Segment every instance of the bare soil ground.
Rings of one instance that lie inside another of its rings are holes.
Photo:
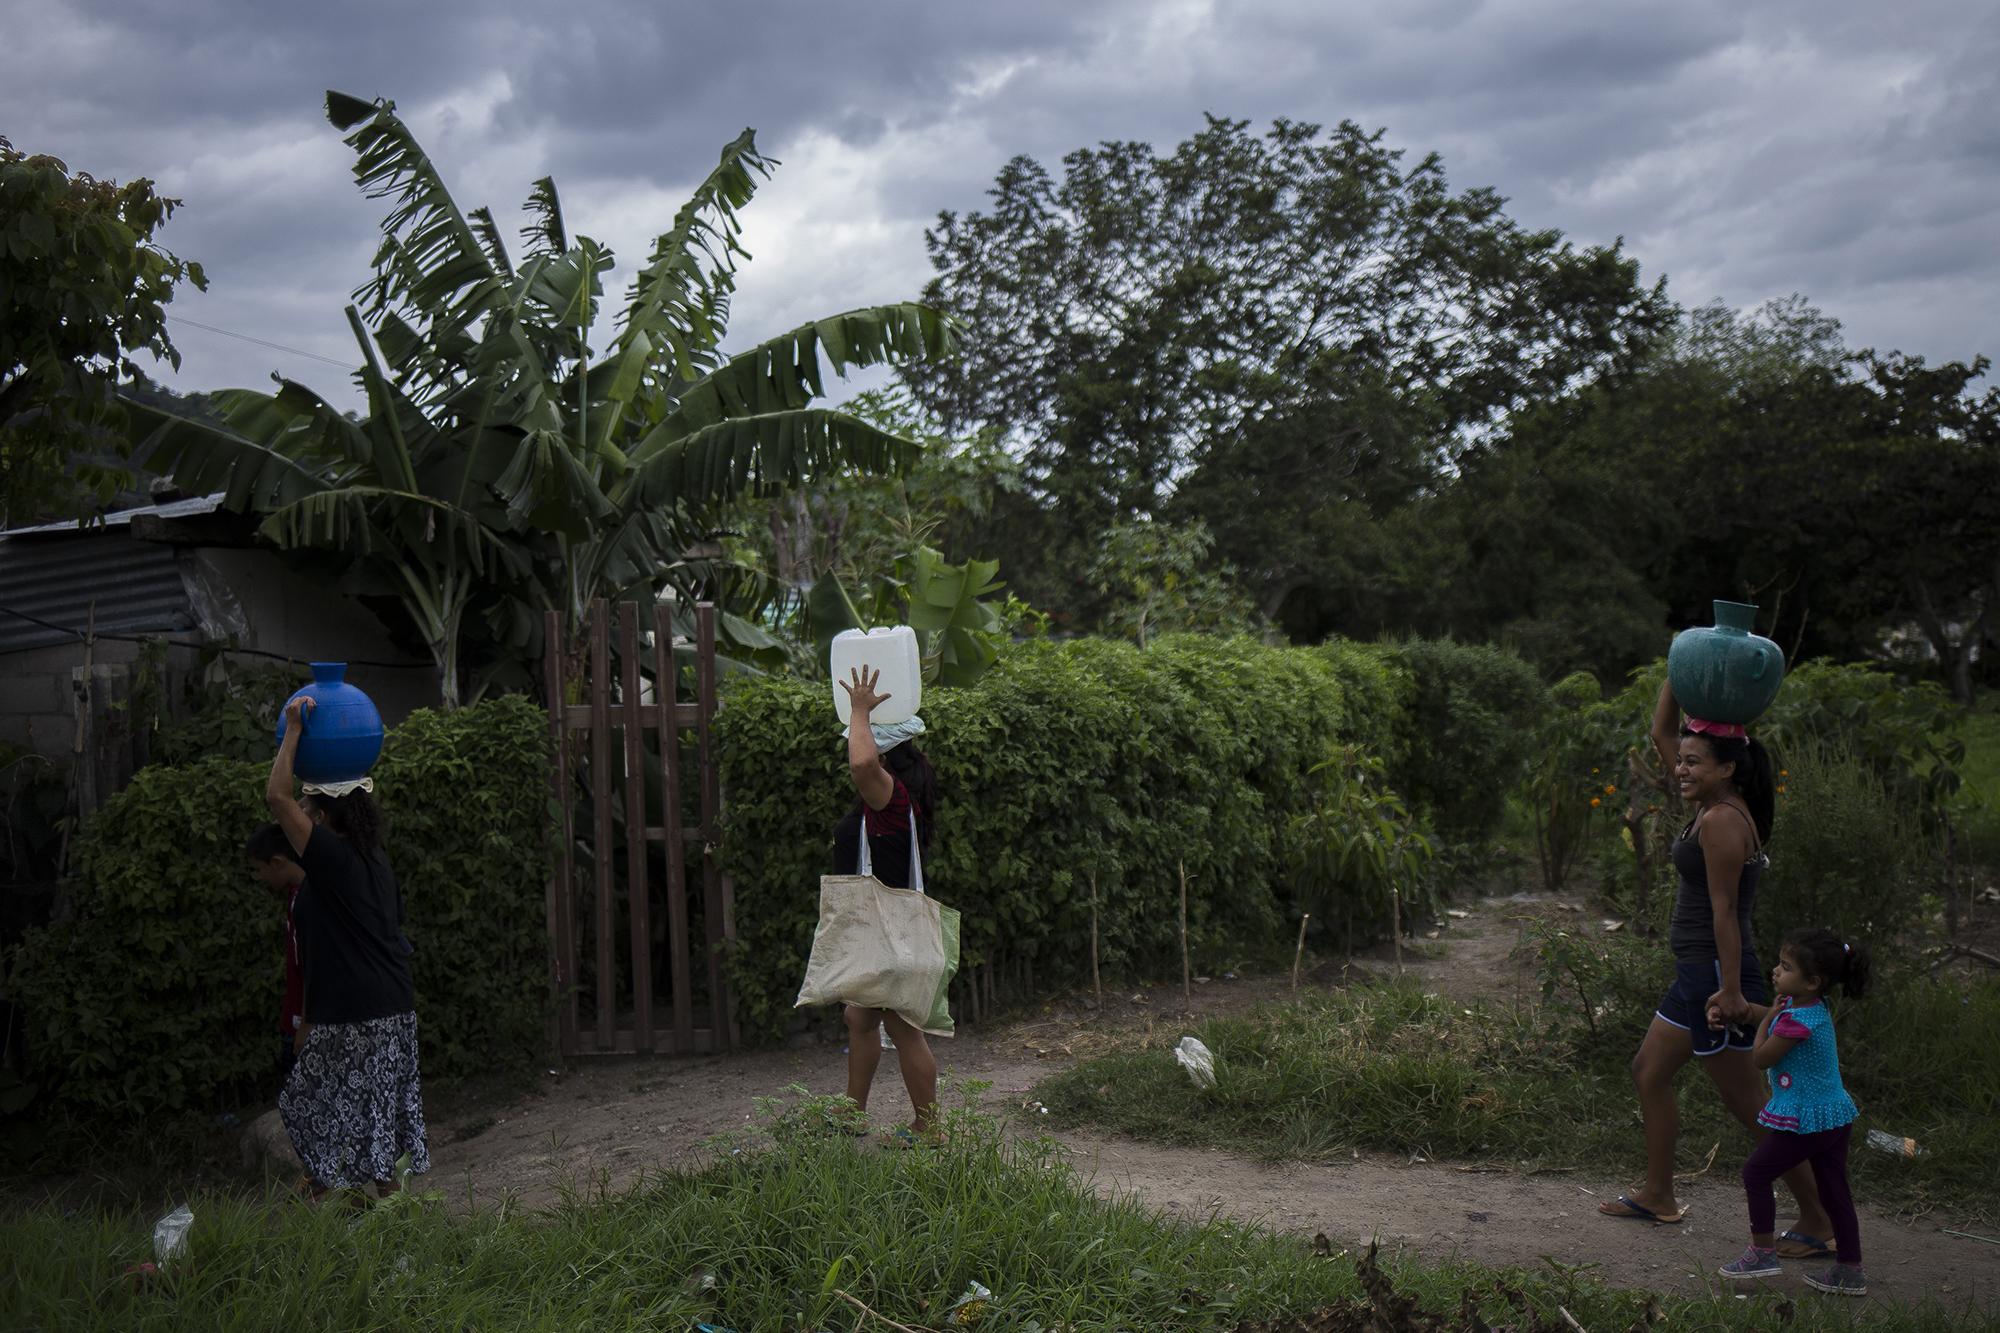
[[[1733,1168],[1727,1163],[1684,1187],[1687,1221],[1665,1228],[1599,1217],[1596,1207],[1632,1182],[1640,1152],[1599,1172],[1519,1174],[1363,1154],[1339,1165],[1270,1165],[1228,1153],[1164,1147],[1059,1127],[1053,1133],[1101,1190],[1138,1196],[1169,1215],[1193,1219],[1219,1214],[1331,1240],[1336,1249],[1366,1245],[1369,1236],[1425,1259],[1463,1258],[1491,1265],[1581,1267],[1612,1283],[1689,1294],[1719,1285],[1713,1270],[1740,1250],[1745,1232],[1744,1206]],[[837,1041],[730,1056],[584,1064],[505,1104],[432,1122],[432,1185],[466,1204],[551,1202],[566,1190],[619,1189],[651,1170],[670,1169],[701,1157],[716,1136],[746,1124],[756,1099],[800,1085],[817,1094],[844,1090],[844,1059]],[[982,1102],[1030,1132],[1050,1127],[1024,1104],[1034,1083],[1057,1067],[1137,1036],[1171,1044],[1185,1027],[1180,986],[1110,994],[1094,1012],[1085,996],[1051,1003],[1015,1022],[935,1044],[950,1078],[990,1083]],[[1537,999],[1523,918],[1548,914],[1603,928],[1578,904],[1519,895],[1479,900],[1403,956],[1403,968],[1447,995],[1513,1004]],[[1943,1234],[1934,1223],[1897,1221],[1864,1209],[1863,1228],[1871,1286],[1879,1298],[1912,1303],[1933,1295],[1946,1303],[2000,1311],[2000,1247]],[[1193,1010],[1201,1016],[1240,1011],[1289,993],[1289,977],[1211,978],[1193,988]],[[1356,969],[1393,972],[1396,963],[1385,948],[1361,959],[1316,962],[1301,979],[1300,988],[1337,986]],[[885,1054],[877,1085],[877,1112],[906,1114],[893,1056]],[[1811,1296],[1797,1277],[1808,1265],[1791,1264],[1785,1277],[1764,1286]]]

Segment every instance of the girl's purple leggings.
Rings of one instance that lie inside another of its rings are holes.
[[[1776,1213],[1773,1186],[1776,1180],[1801,1163],[1808,1163],[1833,1227],[1838,1259],[1843,1264],[1860,1266],[1861,1254],[1858,1220],[1845,1170],[1851,1125],[1813,1133],[1769,1131],[1747,1158],[1741,1175],[1747,1194],[1752,1234],[1773,1233]]]

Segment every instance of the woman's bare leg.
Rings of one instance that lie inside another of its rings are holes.
[[[937,1106],[937,1064],[924,1033],[894,1013],[883,1011],[882,1021],[896,1047],[903,1079],[913,1107],[913,1128],[920,1133],[929,1129],[934,1122]]]
[[[1675,1076],[1693,1055],[1688,1033],[1656,1015],[1630,1065],[1642,1113],[1647,1159],[1646,1184],[1626,1195],[1632,1202],[1663,1216],[1672,1216],[1680,1210],[1674,1191],[1674,1164],[1679,1125],[1678,1108],[1674,1091]],[[1621,1211],[1609,1200],[1599,1210],[1611,1213]]]
[[[883,1011],[849,1005],[845,1009],[845,1021],[849,1033],[848,1054],[848,1097],[865,1113],[869,1095],[880,1061],[881,1052],[876,1032],[883,1019]]]

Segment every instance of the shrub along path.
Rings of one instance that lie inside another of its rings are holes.
[[[1138,1039],[1169,1047],[1185,1031],[1178,985],[1106,995],[1103,1013],[1063,1003],[1005,1029],[971,1032],[936,1046],[951,1076],[988,1083],[981,1102],[1061,1141],[1104,1191],[1132,1192],[1171,1215],[1195,1218],[1218,1214],[1304,1234],[1325,1233],[1335,1249],[1363,1247],[1371,1234],[1420,1258],[1547,1269],[1544,1260],[1580,1267],[1611,1283],[1695,1295],[1742,1245],[1746,1221],[1735,1170],[1746,1144],[1725,1142],[1712,1170],[1683,1186],[1688,1221],[1666,1229],[1600,1218],[1595,1206],[1632,1182],[1640,1168],[1636,1113],[1629,1159],[1588,1170],[1528,1174],[1363,1152],[1329,1164],[1268,1163],[1254,1154],[1148,1144],[1063,1124],[1030,1102],[1036,1083],[1077,1060]],[[618,1189],[648,1170],[688,1164],[712,1137],[745,1124],[757,1097],[783,1095],[792,1084],[829,1094],[844,1088],[843,1047],[832,1041],[720,1058],[584,1064],[505,1104],[433,1113],[431,1186],[455,1201],[542,1203],[569,1189]],[[1539,998],[1531,959],[1523,957],[1521,916],[1540,913],[1600,928],[1578,905],[1519,898],[1484,900],[1404,959],[1405,971],[1450,999],[1508,1004]],[[1877,1299],[2000,1308],[2000,1248],[1941,1234],[1940,1225],[1995,1235],[2000,1228],[1932,1217],[1906,1224],[1864,1206],[1863,1237]],[[1288,993],[1287,977],[1214,979],[1193,989],[1201,1018],[1242,1012]],[[906,1112],[892,1056],[884,1056],[877,1110]],[[1319,963],[1300,984],[1324,990],[1342,985],[1343,964]],[[1379,950],[1348,970],[1392,974],[1395,964]],[[1774,1287],[1802,1291],[1796,1263]]]

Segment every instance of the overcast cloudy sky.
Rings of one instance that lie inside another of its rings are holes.
[[[183,389],[261,384],[272,369],[341,394],[339,367],[197,329],[188,319],[353,363],[340,307],[365,274],[381,210],[353,187],[349,153],[321,114],[324,88],[395,99],[467,207],[488,202],[506,219],[539,175],[556,176],[570,226],[613,244],[623,260],[614,291],[727,140],[748,124],[783,165],[752,206],[735,322],[739,344],[834,309],[913,296],[929,274],[921,233],[939,208],[974,209],[1002,161],[1023,152],[1053,164],[1068,149],[1106,139],[1146,139],[1166,149],[1199,127],[1203,113],[1383,126],[1412,156],[1439,151],[1455,186],[1493,186],[1520,220],[1593,244],[1621,237],[1684,304],[1719,299],[1743,307],[1799,291],[1843,322],[1850,342],[1945,359],[2000,352],[2000,6],[1989,0],[1317,0],[1048,0],[807,3],[299,3],[241,0],[0,0],[0,134],[102,177],[150,176],[187,203],[163,236],[170,248],[207,266],[211,290],[175,301]]]

